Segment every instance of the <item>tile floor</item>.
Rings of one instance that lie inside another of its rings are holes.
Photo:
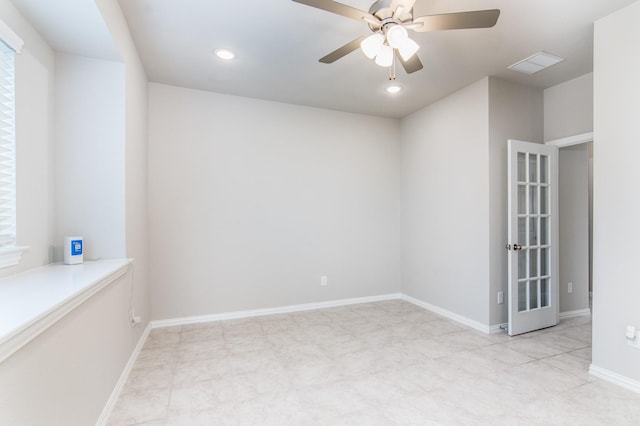
[[[564,320],[556,327],[512,338],[504,334],[488,335],[475,331],[404,301],[396,300],[287,314],[152,330],[109,420],[110,425],[508,425],[640,425],[640,395],[607,383],[587,374],[591,356],[591,318],[579,317]]]

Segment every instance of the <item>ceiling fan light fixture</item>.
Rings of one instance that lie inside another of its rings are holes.
[[[386,36],[388,44],[393,48],[398,48],[401,46],[409,39],[407,30],[401,25],[391,25],[386,31]]]
[[[371,59],[375,58],[381,50],[384,44],[384,36],[380,33],[374,33],[362,41],[360,45],[361,49],[366,56]]]
[[[420,47],[413,39],[407,38],[402,45],[398,47],[398,51],[404,61],[408,61],[419,49]]]
[[[375,59],[375,63],[380,66],[385,67],[389,67],[393,64],[393,60],[394,50],[391,46],[384,44]]]

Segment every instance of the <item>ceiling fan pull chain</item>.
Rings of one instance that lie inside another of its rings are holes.
[[[389,68],[389,80],[391,81],[395,81],[396,79],[396,74],[395,70],[396,60],[395,55],[394,55],[391,66]]]

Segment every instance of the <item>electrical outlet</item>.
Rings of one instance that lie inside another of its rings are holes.
[[[326,275],[322,275],[320,279],[320,285],[325,286],[328,284],[328,277]]]
[[[504,302],[504,293],[503,291],[499,291],[497,294],[497,303],[499,304],[503,304]]]
[[[140,323],[141,321],[141,317],[136,315],[136,313],[134,309],[130,309],[129,313],[129,317],[130,325],[133,327]]]
[[[568,293],[573,293],[573,284],[572,282],[568,282],[568,287],[567,285],[568,291]]]
[[[635,326],[627,326],[625,335],[626,339],[628,345],[637,349],[640,349],[640,333],[638,333]]]

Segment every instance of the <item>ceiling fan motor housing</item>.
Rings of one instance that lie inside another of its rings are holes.
[[[376,32],[382,30],[390,24],[398,24],[406,22],[411,22],[413,19],[413,8],[406,10],[401,10],[400,15],[394,19],[395,10],[392,7],[393,0],[378,0],[370,6],[369,13],[381,20],[380,24],[376,25],[372,23],[368,23],[370,30]]]

